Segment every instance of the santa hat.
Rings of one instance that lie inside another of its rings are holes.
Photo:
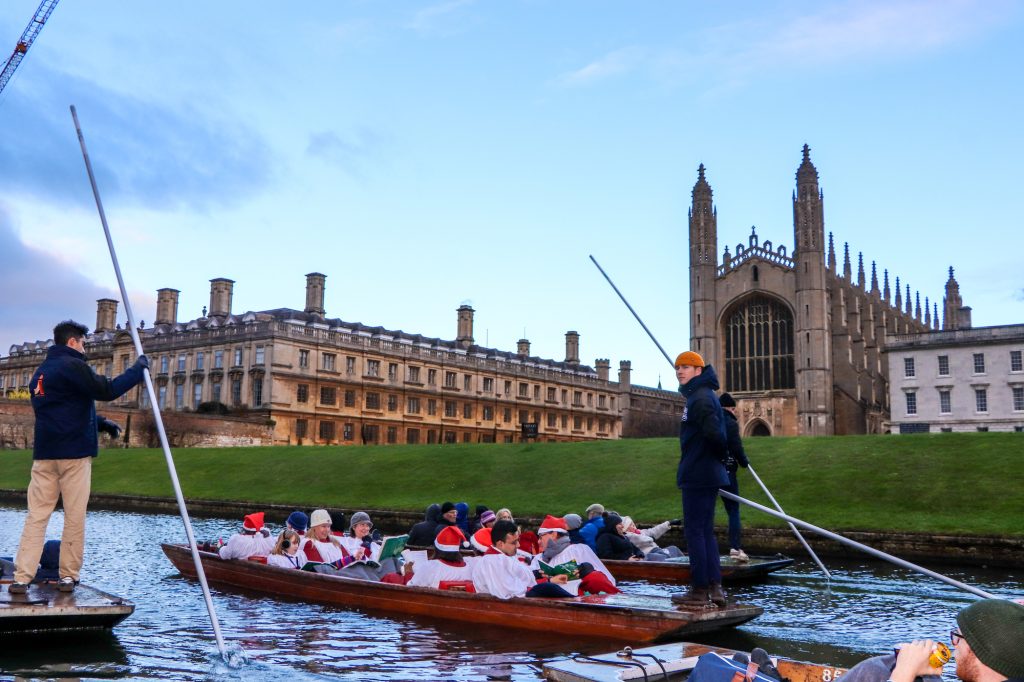
[[[475,549],[481,553],[486,553],[489,548],[493,545],[491,528],[483,527],[472,535],[470,542]]]
[[[568,532],[568,526],[563,518],[547,515],[538,530],[538,534],[543,534],[555,532],[564,534]]]
[[[243,522],[243,531],[256,532],[263,528],[264,524],[264,512],[257,512],[244,517]]]
[[[448,552],[458,552],[462,544],[465,540],[465,536],[457,526],[447,526],[435,537],[434,545],[438,550]]]

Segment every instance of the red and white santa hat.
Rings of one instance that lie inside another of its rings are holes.
[[[538,534],[541,535],[554,532],[554,533],[567,534],[568,532],[568,527],[564,519],[560,517],[556,517],[551,515],[547,515],[538,530]]]
[[[257,532],[264,527],[264,512],[257,512],[244,517],[243,522],[243,531],[252,532]]]
[[[466,540],[464,535],[457,526],[447,526],[441,531],[437,535],[434,542],[436,548],[441,551],[452,552],[458,552],[462,544]]]

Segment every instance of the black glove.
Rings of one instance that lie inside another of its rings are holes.
[[[269,538],[271,534],[269,529],[265,528],[261,528],[259,532],[261,533],[264,538]]]
[[[110,420],[100,417],[99,416],[97,428],[99,432],[108,434],[111,438],[116,439],[120,436],[122,429],[118,424]]]
[[[747,461],[744,461],[739,463],[742,468],[748,468],[749,466],[749,462]]]
[[[669,521],[670,526],[675,526],[677,527],[682,525],[684,520],[680,519],[673,519]]]
[[[150,362],[148,358],[145,354],[141,354],[137,359],[135,363],[136,366],[146,369],[150,369]]]

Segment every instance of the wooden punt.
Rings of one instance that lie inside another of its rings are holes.
[[[625,650],[594,656],[581,656],[548,663],[542,667],[545,679],[557,682],[616,682],[628,680],[685,680],[696,663],[698,657],[709,652],[716,652],[730,658],[735,650],[685,642],[666,644],[637,649]],[[775,657],[774,662],[782,677],[792,682],[833,682],[844,673],[846,669]]]
[[[688,556],[668,561],[636,561],[602,560],[617,580],[626,579],[642,579],[663,582],[688,582],[690,578],[690,569]],[[765,579],[769,574],[792,565],[795,560],[780,554],[772,556],[751,556],[748,562],[740,562],[728,556],[721,556],[721,570],[724,583],[752,582]]]
[[[0,593],[0,633],[7,635],[25,633],[110,629],[133,613],[135,605],[124,599],[81,584],[71,594],[58,591],[55,584],[30,585],[28,593],[21,595],[11,595],[5,586]]]
[[[199,552],[209,583],[256,591],[264,595],[294,598],[313,602],[387,612],[566,634],[615,639],[621,641],[662,641],[738,625],[748,621],[763,613],[762,607],[735,604],[722,609],[684,609],[676,606],[666,597],[648,597],[622,594],[579,597],[572,599],[539,599],[517,598],[502,600],[493,596],[380,583],[269,566],[263,563],[241,560],[222,561],[215,553]],[[186,577],[196,578],[195,568],[188,546],[162,543],[161,547],[173,565]]]

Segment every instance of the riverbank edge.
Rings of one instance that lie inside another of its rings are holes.
[[[846,531],[840,534],[847,538],[906,560],[955,565],[1016,568],[1024,554],[1024,536],[967,535],[864,531]],[[199,517],[239,517],[257,511],[265,511],[270,525],[279,525],[296,506],[216,500],[186,499],[189,514]],[[743,527],[744,548],[750,553],[782,553],[798,558],[807,557],[806,552],[790,529]],[[90,498],[90,508],[103,510],[178,514],[179,510],[175,499],[171,498],[109,494],[93,494]],[[347,516],[356,511],[367,511],[377,526],[385,528],[406,528],[423,519],[423,512],[381,509],[354,509],[340,508]],[[802,534],[817,554],[827,557],[868,558],[865,553],[807,531]],[[26,490],[0,488],[0,502],[26,505]],[[684,545],[681,530],[672,529],[659,543]],[[536,527],[543,519],[528,517],[519,519],[524,525]],[[720,537],[725,537],[726,528],[719,527]]]

